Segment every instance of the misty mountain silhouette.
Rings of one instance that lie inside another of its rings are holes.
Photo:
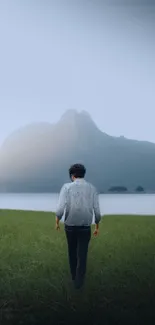
[[[0,190],[11,192],[54,192],[59,191],[63,183],[69,181],[68,174],[68,170],[71,164],[79,162],[85,164],[87,169],[87,177],[97,188],[101,192],[107,190],[112,186],[125,186],[129,189],[134,189],[140,184],[147,190],[155,190],[155,144],[141,141],[129,140],[122,137],[113,137],[106,134],[99,130],[89,114],[85,111],[79,112],[75,110],[68,110],[61,118],[57,124],[43,123],[32,124],[24,127],[14,132],[4,142],[0,150]]]

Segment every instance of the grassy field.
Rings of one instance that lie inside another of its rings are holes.
[[[90,246],[87,273],[87,279],[85,289],[81,292],[74,291],[70,283],[70,275],[68,267],[67,252],[65,237],[62,224],[60,232],[56,232],[54,228],[55,222],[54,215],[49,213],[5,211],[0,210],[0,325],[20,325],[80,324],[120,324],[155,324],[155,217],[129,216],[120,217],[109,216],[103,218],[100,228],[100,234],[98,238],[92,238]]]

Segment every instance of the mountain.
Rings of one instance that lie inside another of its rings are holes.
[[[155,144],[141,141],[129,140],[123,137],[112,137],[100,131],[88,113],[84,111],[80,112],[73,110],[68,110],[61,118],[57,124],[43,123],[32,124],[18,130],[9,136],[3,144],[0,150],[0,191],[17,192],[54,192],[59,191],[63,183],[69,181],[68,174],[68,170],[71,164],[79,162],[84,163],[87,169],[87,178],[97,187],[100,192],[105,191],[114,186],[124,186],[131,190],[135,189],[139,185],[143,186],[145,190],[151,191],[155,191]]]

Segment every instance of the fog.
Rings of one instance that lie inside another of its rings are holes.
[[[123,135],[132,139],[147,140],[155,142],[154,114],[155,100],[154,92],[155,78],[155,44],[154,40],[155,26],[155,7],[152,1],[112,1],[84,0],[68,0],[64,1],[58,0],[30,0],[25,1],[13,0],[0,0],[0,37],[1,41],[0,62],[0,144],[2,144],[6,137],[15,130],[32,122],[44,122],[55,123],[67,109],[87,110],[100,129],[108,134],[118,136]]]

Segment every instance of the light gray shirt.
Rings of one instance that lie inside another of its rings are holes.
[[[93,220],[93,216],[95,216],[95,223],[97,224],[100,222],[101,218],[98,194],[94,186],[83,179],[77,179],[73,182],[64,184],[60,192],[57,210],[55,215],[60,219],[64,216],[64,221],[67,226],[90,226]]]

